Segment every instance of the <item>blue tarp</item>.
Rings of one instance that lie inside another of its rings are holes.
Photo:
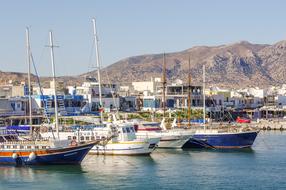
[[[6,130],[14,130],[17,131],[15,130],[20,131],[29,131],[30,130],[30,126],[8,126],[7,125]]]
[[[190,123],[202,123],[200,124],[205,123],[203,121],[205,120],[201,119],[195,119],[190,121],[192,122]],[[181,120],[184,122],[188,122],[188,120],[186,119]]]

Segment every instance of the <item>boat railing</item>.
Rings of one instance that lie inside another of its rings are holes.
[[[18,141],[8,141],[0,142],[0,144],[6,144],[11,145],[15,144],[19,145],[17,144],[22,145],[34,145],[38,144],[36,145],[41,144],[46,145],[50,144],[50,141],[43,140],[39,140],[38,142],[38,140],[34,141],[20,140],[16,140]]]

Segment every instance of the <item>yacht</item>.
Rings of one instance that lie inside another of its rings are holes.
[[[150,138],[145,136],[143,137],[136,135],[134,126],[132,124],[128,123],[115,124],[107,122],[85,126],[77,126],[71,127],[67,130],[60,133],[60,138],[70,140],[75,144],[84,143],[96,140],[100,140],[101,143],[97,144],[91,149],[90,154],[118,155],[147,155],[153,152],[157,146],[160,140],[159,136]],[[52,135],[51,131],[46,133],[42,133],[41,135],[46,138],[52,138],[53,133]]]

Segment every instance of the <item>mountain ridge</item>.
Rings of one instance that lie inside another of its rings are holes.
[[[205,65],[206,71],[207,85],[231,88],[238,88],[252,86],[265,87],[271,85],[286,83],[286,41],[284,40],[271,45],[265,44],[254,44],[247,41],[241,41],[233,43],[215,46],[195,46],[191,48],[176,52],[166,53],[166,68],[167,78],[169,83],[177,79],[181,79],[186,83],[188,76],[188,61],[190,56],[192,83],[195,85],[201,85],[202,81],[202,65]],[[110,82],[123,84],[135,81],[145,81],[155,77],[162,77],[162,66],[163,54],[147,54],[143,55],[132,56],[122,59],[102,69],[102,81],[108,83]],[[76,76],[68,76],[58,77],[62,80],[66,81],[68,85],[80,85],[84,80],[85,76],[97,76],[96,70]],[[2,75],[0,70],[0,77],[2,82]],[[46,81],[51,78],[45,77]],[[15,72],[13,72],[12,76],[15,76]]]

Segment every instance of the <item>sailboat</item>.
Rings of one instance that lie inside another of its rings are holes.
[[[189,141],[194,132],[190,130],[186,131],[171,129],[167,129],[165,125],[166,97],[166,67],[165,52],[163,55],[163,70],[162,79],[163,87],[162,96],[163,118],[161,122],[162,123],[157,122],[137,121],[134,123],[136,126],[137,134],[142,136],[143,135],[150,137],[159,137],[161,138],[159,144],[158,143],[158,148],[164,148],[181,149],[184,145],[185,143]]]
[[[101,143],[99,143],[92,148],[90,152],[92,154],[117,155],[148,155],[154,151],[160,139],[159,137],[150,138],[146,137],[142,138],[136,135],[135,132],[134,126],[129,123],[125,122],[120,122],[115,119],[115,114],[114,116],[113,122],[109,121],[103,121],[103,115],[100,111],[100,122],[94,123],[90,125],[77,127],[68,131],[61,131],[59,134],[62,139],[73,140],[77,143],[88,142],[97,139],[101,141]],[[102,107],[101,85],[100,72],[100,63],[98,47],[98,41],[96,29],[96,21],[93,17],[92,21],[93,25],[94,44],[96,49],[97,72],[99,91],[99,102]],[[53,134],[49,132],[40,134],[47,138],[51,138]]]
[[[30,135],[29,139],[21,137],[16,133],[7,129],[0,130],[0,164],[23,165],[41,165],[64,164],[78,164],[82,161],[89,151],[95,144],[99,143],[99,141],[93,141],[89,143],[79,144],[74,144],[67,140],[60,140],[58,133],[58,124],[56,94],[56,88],[54,84],[55,108],[56,124],[57,134],[57,138],[48,140],[36,138],[33,134],[33,129],[30,125]],[[31,57],[29,37],[29,30],[27,27],[26,31],[27,47],[27,62],[29,65],[28,76],[30,76],[30,65]],[[49,34],[50,38],[51,56],[53,71],[53,79],[55,83],[55,72],[53,50],[53,36],[51,31]],[[30,124],[32,123],[31,118],[31,103],[29,103]],[[29,101],[31,101],[31,90],[29,85]],[[30,86],[30,77],[28,77],[29,83]]]
[[[203,123],[203,129],[196,129],[195,133],[191,139],[185,144],[183,148],[202,148],[225,149],[233,149],[248,148],[252,146],[259,132],[259,130],[255,128],[249,127],[226,126],[220,127],[214,127],[206,128],[205,97],[205,65],[203,65],[203,118],[204,116]]]

